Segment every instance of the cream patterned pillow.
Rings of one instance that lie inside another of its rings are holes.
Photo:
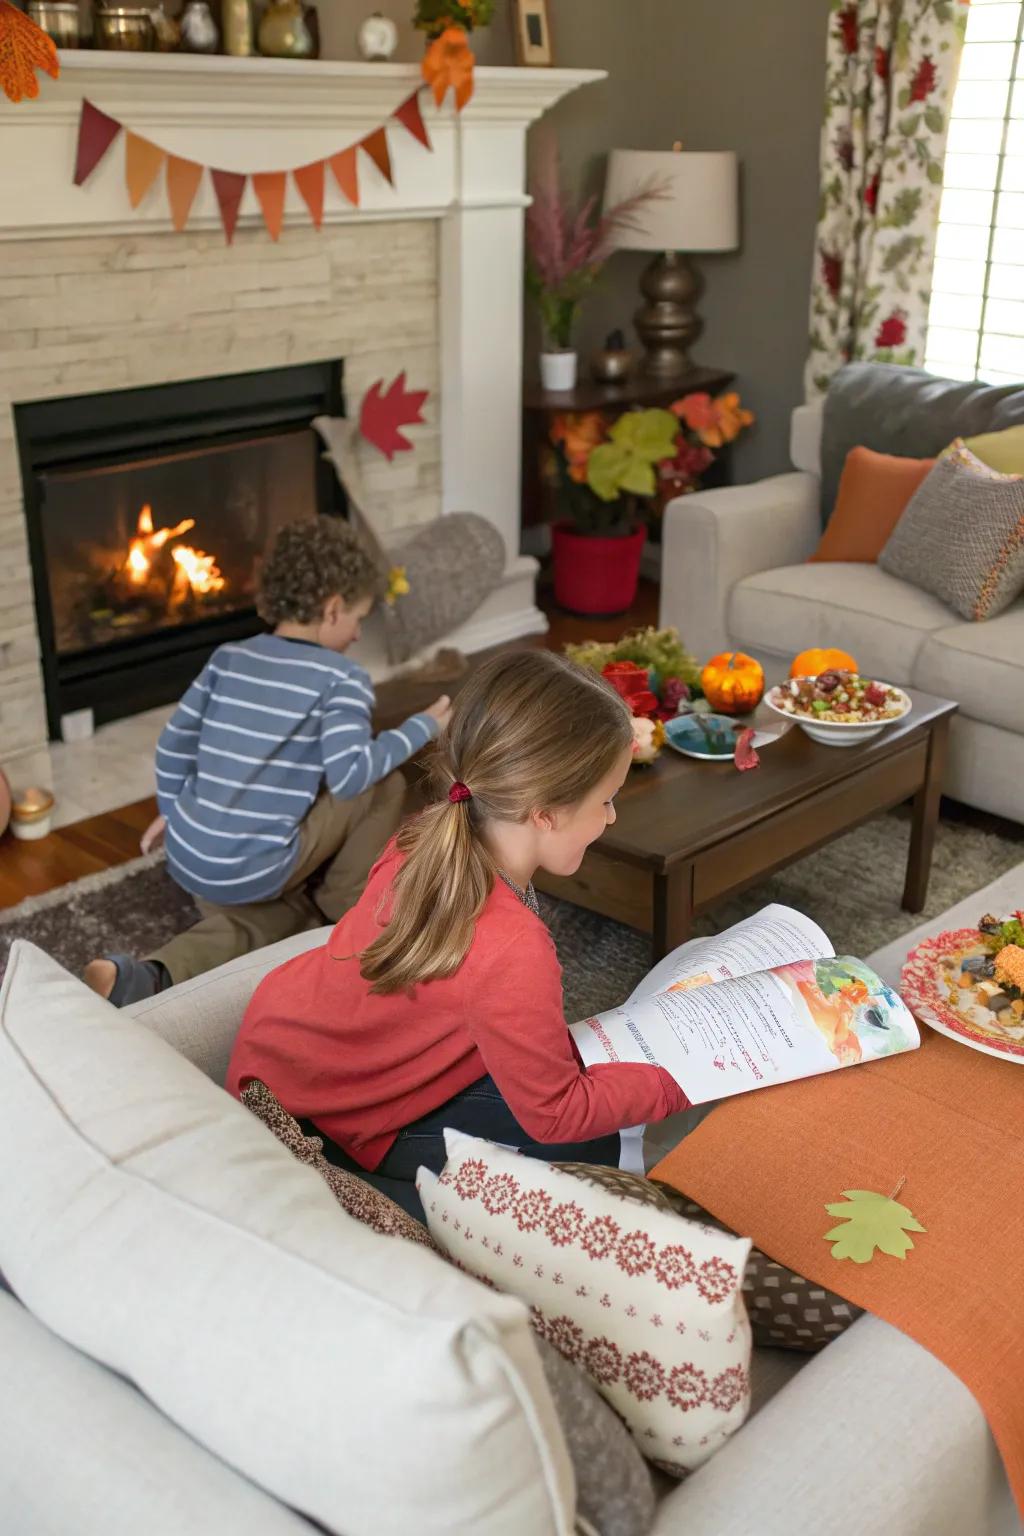
[[[460,1267],[529,1303],[536,1330],[570,1360],[586,1369],[605,1399],[622,1415],[644,1454],[678,1476],[704,1463],[744,1421],[749,1407],[750,1328],[740,1288],[751,1243],[654,1208],[643,1208],[615,1193],[510,1150],[450,1130],[445,1133],[449,1160],[439,1177],[421,1168],[417,1182],[432,1237]]]
[[[935,595],[965,619],[979,622],[999,615],[1024,589],[1024,476],[1005,475],[987,466],[959,438],[936,464],[910,500],[878,558],[879,568]]]

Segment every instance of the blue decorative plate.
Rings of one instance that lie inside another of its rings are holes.
[[[744,723],[727,716],[716,714],[675,716],[665,722],[666,742],[683,755],[704,760],[730,760],[734,757],[736,741]]]

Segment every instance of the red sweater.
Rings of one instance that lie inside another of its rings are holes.
[[[420,984],[412,994],[374,995],[360,975],[357,956],[381,930],[377,914],[402,858],[389,847],[372,871],[362,898],[337,925],[326,944],[298,956],[271,972],[256,990],[236,1039],[226,1085],[236,1096],[249,1079],[261,1078],[294,1116],[308,1118],[367,1170],[377,1168],[400,1130],[489,1073],[528,1136],[540,1143],[580,1142],[644,1122],[660,1120],[687,1106],[688,1100],[665,1070],[647,1065],[614,1063],[583,1069],[563,1016],[561,972],[548,929],[498,880],[478,920],[470,950],[455,975]]]

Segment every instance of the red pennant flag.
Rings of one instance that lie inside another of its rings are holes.
[[[272,239],[276,242],[279,238],[282,229],[287,176],[285,171],[270,173],[254,173],[252,177],[253,188],[261,207],[267,229]]]
[[[354,206],[358,208],[360,199],[356,147],[351,147],[330,158],[328,162],[342,195]]]
[[[164,165],[166,154],[162,149],[126,129],[125,180],[132,209],[138,208]]]
[[[239,212],[239,208],[244,192],[247,178],[243,174],[211,169],[211,177],[218,204],[227,243],[232,243]]]
[[[293,170],[293,176],[297,187],[309,211],[314,226],[318,229],[322,226],[325,184],[325,162],[319,161]]]
[[[170,155],[167,160],[166,175],[167,192],[174,227],[179,233],[185,230],[204,169],[202,165]]]
[[[387,138],[385,127],[376,130],[360,143],[360,147],[366,152],[382,175],[393,186],[393,179]]]
[[[419,90],[417,90],[392,114],[428,151],[432,148],[428,133],[422,115],[419,103]]]
[[[121,131],[121,124],[93,106],[88,100],[83,99],[81,107],[75,170],[73,181],[76,186],[83,185]]]

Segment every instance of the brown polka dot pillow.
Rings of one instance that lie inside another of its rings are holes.
[[[296,1119],[281,1105],[268,1087],[260,1080],[252,1080],[241,1093],[241,1101],[298,1159],[313,1168],[324,1180],[343,1209],[356,1220],[384,1235],[400,1237],[436,1250],[436,1246],[423,1226],[386,1196],[357,1175],[331,1164],[323,1154],[323,1144],[319,1137],[306,1137]]]

